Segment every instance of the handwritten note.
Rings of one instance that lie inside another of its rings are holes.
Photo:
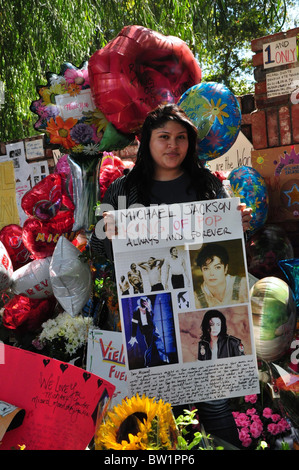
[[[41,137],[34,139],[26,141],[25,140],[26,157],[27,161],[33,160],[36,159],[44,159],[45,157],[45,153],[43,145],[43,139],[44,138]]]
[[[5,345],[5,363],[0,365],[0,399],[25,410],[25,416],[22,424],[17,428],[6,433],[2,442],[1,449],[6,450],[16,448],[20,445],[26,445],[26,450],[84,450],[91,440],[94,434],[99,414],[107,408],[115,388],[111,383],[91,373],[67,363],[63,363],[57,360],[16,348]]]
[[[95,106],[92,98],[91,89],[84,89],[86,90],[81,90],[80,94],[75,97],[69,94],[57,95],[55,98],[57,106],[60,108],[60,112],[64,120],[68,119],[70,116],[76,119],[80,119],[85,115],[83,114],[94,110]]]

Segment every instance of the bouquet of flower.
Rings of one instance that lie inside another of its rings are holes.
[[[129,398],[123,399],[121,404],[114,406],[113,410],[108,412],[100,423],[96,431],[94,441],[95,450],[213,450],[223,449],[223,447],[215,447],[210,436],[206,436],[204,430],[195,432],[190,435],[188,428],[195,426],[197,427],[199,423],[196,417],[196,409],[190,410],[184,410],[184,414],[180,415],[175,419],[172,411],[171,404],[163,402],[161,399],[157,402],[155,398],[149,398],[144,395],[140,398],[138,394],[130,399]]]
[[[234,410],[233,414],[239,433],[239,437],[243,447],[249,449],[259,449],[262,447],[273,449],[275,445],[275,441],[279,438],[284,438],[290,433],[290,425],[286,419],[281,416],[281,414],[269,407],[262,407],[259,395],[248,395],[243,397],[239,412]]]
[[[88,332],[92,324],[92,318],[80,316],[73,317],[64,311],[55,318],[51,319],[42,324],[42,330],[38,337],[34,339],[32,343],[34,347],[45,355],[66,362],[68,362],[77,356],[80,356],[82,352],[82,348],[87,344]]]

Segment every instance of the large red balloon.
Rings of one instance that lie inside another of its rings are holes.
[[[5,247],[8,253],[12,263],[14,271],[31,261],[30,253],[24,245],[22,238],[22,227],[18,225],[14,224],[9,224],[1,229],[0,234],[0,240]]]
[[[47,176],[39,182],[23,196],[21,203],[22,208],[27,215],[36,217],[42,220],[48,220],[54,217],[60,209],[62,201],[62,197],[61,178],[59,174],[52,174]]]
[[[21,295],[16,295],[5,306],[3,314],[3,325],[7,328],[15,330],[20,330],[21,327],[23,331],[35,331],[39,329],[43,323],[53,316],[54,312],[54,308],[56,301],[54,297],[49,299],[34,299]]]
[[[69,236],[71,234],[74,221],[73,211],[59,211],[56,217],[47,222],[43,222],[35,217],[29,217],[24,223],[22,237],[24,245],[32,254],[35,259],[41,259],[52,255],[58,240],[61,235]]]
[[[125,26],[118,35],[103,48],[93,54],[88,63],[90,84],[96,106],[101,109],[107,119],[121,132],[125,134],[138,133],[147,113],[161,103],[172,102],[177,102],[182,94],[188,89],[201,81],[201,70],[194,56],[185,42],[175,36],[165,36],[159,33],[141,26]]]

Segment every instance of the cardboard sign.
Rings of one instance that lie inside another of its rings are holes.
[[[235,142],[229,150],[225,154],[220,157],[214,159],[207,162],[209,169],[213,172],[217,171],[230,173],[233,169],[238,168],[242,166],[251,166],[251,151],[253,147],[251,143],[241,131],[239,134]]]
[[[19,224],[20,222],[16,198],[16,186],[14,172],[13,161],[6,161],[4,162],[0,162],[0,230],[7,225],[12,224]]]
[[[84,450],[91,440],[93,436],[98,422],[107,408],[115,388],[111,383],[78,367],[41,355],[17,348],[5,345],[5,359],[4,364],[0,364],[0,401],[11,403],[16,407],[25,411],[23,422],[16,428],[5,433],[0,448],[2,450],[9,450],[25,444],[27,450]]]
[[[297,55],[296,36],[289,38],[287,38],[269,43],[263,45],[263,59],[264,69],[288,64],[297,62]]]
[[[95,374],[99,374],[108,381],[115,385],[115,391],[111,403],[112,407],[122,402],[125,397],[128,396],[127,377],[125,363],[125,355],[121,332],[109,331],[95,328],[89,330],[87,356],[87,364],[86,369]]]

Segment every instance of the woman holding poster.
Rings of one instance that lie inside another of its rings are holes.
[[[90,245],[93,253],[113,259],[112,246],[110,240],[115,233],[115,222],[109,210],[119,210],[119,202],[125,199],[127,208],[134,204],[153,205],[183,203],[229,197],[220,180],[209,171],[198,158],[196,154],[197,138],[197,129],[184,112],[175,103],[160,106],[148,114],[143,125],[136,163],[132,170],[126,175],[118,179],[111,184],[105,194],[101,207],[103,220],[96,225],[95,233],[92,237]],[[229,401],[225,399],[196,404],[201,421],[207,432],[211,433],[235,444],[239,443],[237,429],[229,405]],[[251,209],[247,208],[245,204],[240,204],[244,232],[248,229],[251,216]]]

